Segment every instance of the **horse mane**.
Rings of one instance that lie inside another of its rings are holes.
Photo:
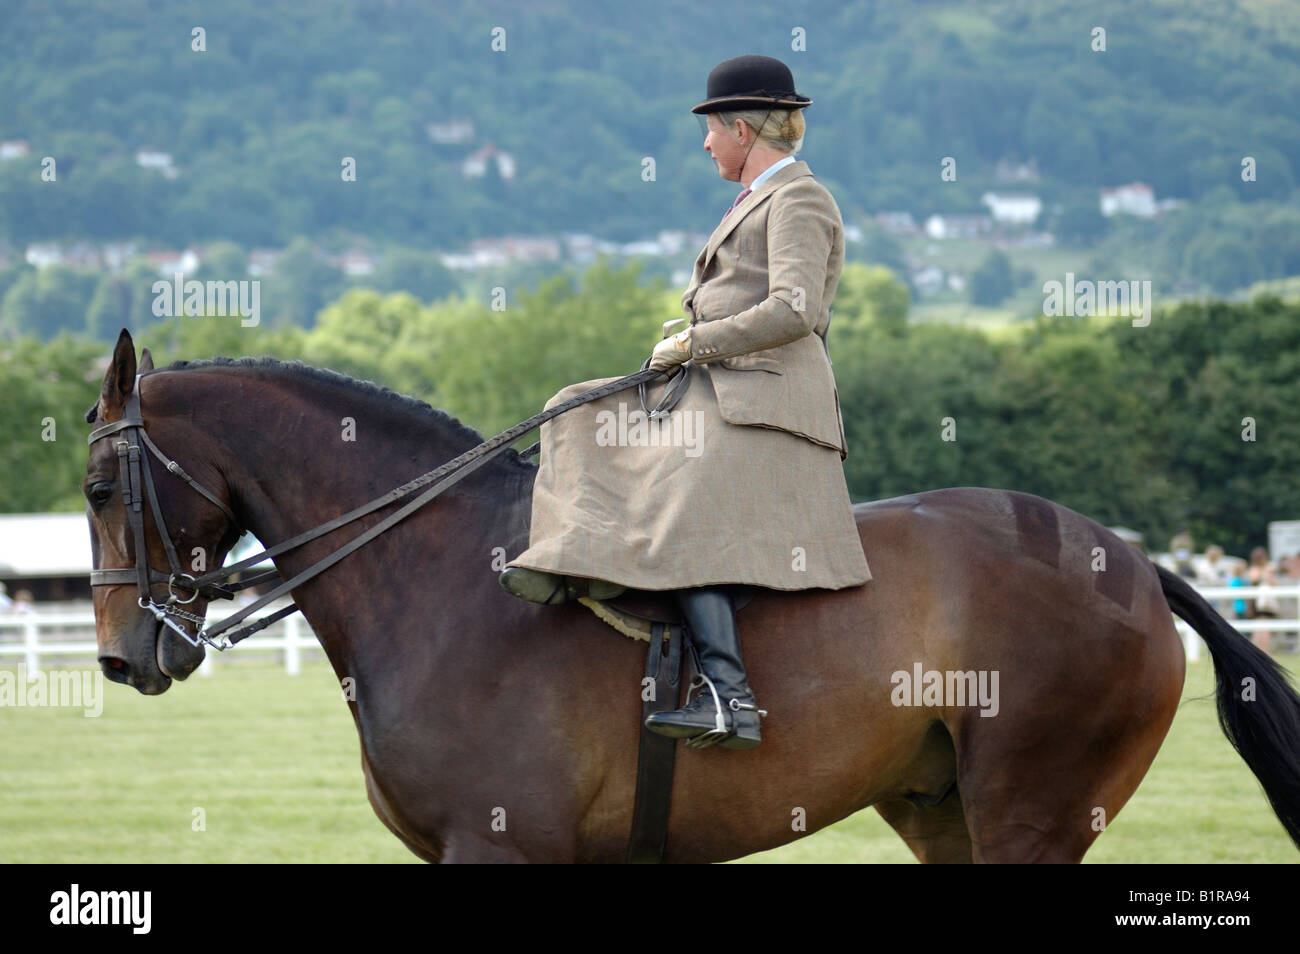
[[[231,358],[224,357],[196,360],[179,360],[145,375],[166,371],[186,371],[213,368],[236,368],[261,369],[315,382],[373,399],[399,412],[417,416],[426,423],[465,445],[467,449],[483,442],[484,438],[480,432],[449,414],[422,401],[368,380],[360,380],[336,371],[309,365],[299,360],[283,361],[268,356]],[[509,447],[498,459],[531,469],[536,466],[520,456],[517,450]],[[97,404],[87,413],[87,421],[92,423],[96,410]]]

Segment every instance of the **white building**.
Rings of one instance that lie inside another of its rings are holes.
[[[178,172],[174,166],[171,154],[149,149],[141,149],[136,152],[136,162],[138,166],[158,172],[167,178],[172,179],[177,178]]]
[[[430,141],[440,144],[452,144],[463,143],[471,141],[474,135],[474,126],[471,120],[465,119],[453,119],[445,122],[431,122],[426,125],[426,131]]]
[[[468,178],[477,178],[485,175],[488,167],[488,162],[495,158],[497,170],[502,179],[509,180],[513,179],[515,175],[515,159],[509,154],[499,150],[489,144],[473,152],[462,162],[461,167],[462,174]]]
[[[981,202],[989,207],[993,219],[997,222],[1014,225],[1031,225],[1038,217],[1042,208],[1042,202],[1037,196],[1026,194],[1015,194],[986,192],[982,197]]]
[[[929,237],[937,239],[972,238],[990,232],[992,228],[992,219],[986,216],[958,215],[935,215],[930,216],[925,223],[925,232]]]
[[[33,243],[26,248],[25,261],[37,269],[41,269],[53,265],[62,264],[64,256],[61,244],[53,242]]]
[[[1100,190],[1100,209],[1103,216],[1110,217],[1117,214],[1126,214],[1144,217],[1154,217],[1158,211],[1152,187],[1144,183],[1137,182],[1114,188],[1104,188]]]

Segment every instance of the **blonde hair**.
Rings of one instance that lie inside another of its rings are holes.
[[[717,117],[724,127],[731,129],[738,120],[743,120],[756,134],[757,140],[770,147],[789,154],[795,154],[802,148],[806,125],[801,109],[771,109],[750,110],[718,112]]]

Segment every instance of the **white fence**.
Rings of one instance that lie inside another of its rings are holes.
[[[43,657],[98,657],[93,610],[74,610],[60,612],[40,612],[0,616],[0,665],[8,664],[7,657],[21,657],[28,673],[38,671]],[[300,614],[295,613],[236,645],[239,655],[269,652],[281,654],[288,675],[298,675],[304,655],[324,656],[314,635]],[[199,675],[212,675],[214,657],[223,655],[209,649],[198,671]],[[238,610],[237,605],[224,614],[209,610],[209,622],[215,623]],[[279,601],[263,609],[258,615],[266,615],[288,604]]]
[[[1284,647],[1296,651],[1297,639],[1300,635],[1300,584],[1283,586],[1251,587],[1194,587],[1234,628],[1248,636],[1256,632],[1285,633],[1286,640],[1273,640],[1273,651]],[[1276,601],[1279,609],[1277,618],[1234,619],[1232,610],[1234,601],[1256,599],[1264,595]],[[1175,623],[1183,639],[1189,661],[1199,659],[1204,643],[1186,623],[1175,617]]]
[[[0,665],[5,665],[8,657],[21,657],[27,672],[39,671],[41,658],[75,656],[96,658],[98,653],[93,612],[86,609],[0,616]],[[1246,634],[1264,631],[1288,635],[1289,648],[1294,650],[1300,630],[1300,585],[1264,587],[1208,587],[1197,589],[1237,629]],[[314,635],[300,614],[294,614],[236,645],[239,656],[268,652],[281,654],[288,675],[298,675],[304,654],[323,656]],[[1279,617],[1275,619],[1232,619],[1233,601],[1257,598],[1264,594],[1279,602]],[[1189,659],[1201,658],[1203,642],[1188,625],[1174,617]],[[221,655],[210,650],[198,671],[200,675],[211,675],[214,657]],[[273,612],[288,603],[277,603],[266,608],[263,613]],[[210,611],[211,621],[215,622],[226,617]],[[1283,648],[1284,640],[1274,642],[1274,649]]]

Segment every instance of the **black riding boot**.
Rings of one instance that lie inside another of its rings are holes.
[[[731,599],[725,588],[707,587],[676,591],[675,596],[686,618],[701,671],[712,683],[717,696],[717,704],[708,682],[704,682],[697,697],[681,709],[650,715],[645,724],[649,730],[669,737],[690,739],[689,747],[702,748],[715,743],[732,750],[757,747],[761,738],[759,723],[760,714],[749,686],[741,656]],[[720,715],[723,728],[718,730]]]

